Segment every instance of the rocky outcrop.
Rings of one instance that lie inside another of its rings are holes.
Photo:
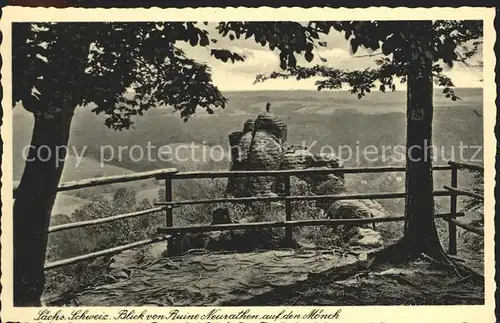
[[[255,120],[254,119],[250,119],[246,121],[243,128],[243,133],[245,133],[253,131],[254,129]]]
[[[352,245],[356,245],[366,247],[379,247],[383,244],[383,240],[381,235],[378,231],[371,229],[358,227],[354,229],[355,234],[350,238],[349,243]]]
[[[385,213],[384,209],[381,204],[373,200],[344,200],[331,203],[330,207],[327,210],[327,217],[333,219],[356,219],[369,218],[384,217]],[[360,225],[364,227],[368,227],[368,225]]]
[[[344,200],[333,202],[327,210],[327,217],[333,219],[358,219],[382,217],[386,216],[385,211],[381,204],[373,200]],[[383,241],[381,234],[377,232],[375,224],[364,224],[356,226],[344,225],[337,228],[343,231],[343,233],[350,244],[368,247],[378,247],[382,245]]]
[[[316,154],[302,147],[294,147],[287,143],[288,128],[278,117],[269,113],[258,114],[256,119],[247,120],[244,125],[242,131],[233,132],[229,136],[232,152],[231,170],[253,170],[330,169],[340,169],[344,167],[343,162],[333,154]],[[284,240],[284,230],[241,230],[205,233],[185,236],[176,243],[178,250],[197,249],[247,251],[257,249],[271,249],[291,245]],[[279,176],[230,177],[227,185],[226,194],[234,197],[253,196],[266,196],[283,195],[285,179]],[[325,200],[316,202],[316,207],[325,212],[328,218],[340,219],[351,218],[371,218],[385,216],[385,211],[379,203],[371,200],[348,200],[332,202]],[[321,195],[332,195],[341,193],[345,191],[343,171],[329,173],[297,176],[300,183],[306,183],[308,194]],[[362,226],[346,226],[340,227],[347,242],[358,245],[375,247],[380,245],[382,240],[380,234],[376,231],[374,226],[364,225]],[[227,209],[216,209],[213,214],[212,224],[251,222],[260,222],[259,219],[245,218],[236,220],[232,218]]]
[[[279,169],[285,152],[283,143],[286,142],[287,132],[287,127],[280,119],[273,115],[268,113],[262,113],[254,120],[246,120],[242,133],[237,132],[230,134],[230,143],[233,151],[231,170],[272,170]],[[254,176],[252,177],[244,177],[232,178],[229,180],[227,194],[235,196],[255,196],[268,195],[276,192],[276,176]]]
[[[264,132],[272,135],[282,143],[285,143],[287,140],[287,127],[281,119],[274,115],[270,113],[263,113],[259,114],[254,123],[254,131],[259,132]]]
[[[169,255],[177,255],[193,249],[202,249],[214,251],[225,251],[248,252],[260,249],[266,249],[264,250],[297,247],[296,241],[285,241],[284,229],[277,229],[267,228],[265,229],[255,229],[207,232],[186,235],[178,238],[175,244],[171,245]],[[259,222],[257,218],[248,217],[237,220],[231,218],[227,208],[218,208],[213,211],[211,225]]]
[[[264,170],[342,168],[343,162],[332,154],[314,154],[306,149],[289,147],[286,141],[287,137],[287,126],[277,117],[269,113],[262,113],[254,120],[250,119],[245,122],[242,132],[234,132],[229,135],[229,139],[232,149],[232,159],[231,170]],[[255,176],[251,177],[235,177],[228,180],[227,194],[237,197],[245,196],[280,195],[284,194],[284,179],[276,176]],[[316,194],[333,194],[343,191],[343,174],[339,173],[299,176],[299,178],[307,182],[312,188],[312,192]]]
[[[314,159],[314,155],[309,151],[305,149],[297,149],[289,148],[286,152],[283,159],[281,167],[283,169],[304,169],[309,168],[312,163]]]
[[[279,169],[284,152],[284,150],[279,141],[272,135],[263,131],[258,131],[254,134],[253,141],[248,156],[248,169],[257,170],[274,170]],[[250,196],[268,195],[275,192],[276,176],[253,176],[249,178],[248,185],[248,192]]]
[[[253,120],[248,120],[245,124],[243,131],[232,132],[229,136],[229,141],[231,148],[231,161],[230,170],[235,171],[246,169],[248,157],[248,151],[252,140]],[[246,195],[248,178],[244,177],[232,177],[228,179],[228,183],[226,193],[236,197],[241,197]]]

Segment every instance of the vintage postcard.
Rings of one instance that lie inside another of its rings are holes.
[[[5,7],[1,18],[3,110],[2,126],[1,317],[4,322],[328,322],[494,322],[494,161],[495,155],[494,8],[392,8],[340,9],[323,8],[77,9]]]

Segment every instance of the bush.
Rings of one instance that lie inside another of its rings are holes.
[[[157,227],[164,223],[164,213],[156,213],[88,227],[62,231],[49,235],[47,254],[47,262],[69,258],[145,239],[155,235]],[[76,210],[71,217],[60,215],[54,216],[52,222],[58,224],[102,218],[152,208],[152,203],[146,200],[137,202],[135,190],[128,188],[120,188],[115,191],[113,200],[109,201],[101,197],[97,197],[91,202]],[[46,293],[59,293],[77,289],[80,286],[88,284],[95,278],[103,275],[106,271],[110,261],[110,257],[102,257],[96,259],[61,268],[47,273]],[[138,253],[144,252],[138,249]]]
[[[459,232],[459,238],[465,248],[472,251],[476,253],[482,253],[484,249],[484,237],[471,232]]]

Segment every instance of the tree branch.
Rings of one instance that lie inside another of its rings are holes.
[[[359,55],[351,56],[354,58],[371,57],[378,56],[383,55],[385,55],[381,52],[379,53],[375,53],[363,55]]]

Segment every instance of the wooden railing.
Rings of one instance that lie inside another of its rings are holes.
[[[451,186],[444,186],[444,188],[452,194],[450,197],[450,210],[451,216],[444,219],[448,222],[449,242],[448,247],[449,245],[448,253],[454,255],[457,253],[457,239],[456,226],[460,227],[465,230],[484,236],[484,232],[482,228],[473,227],[456,219],[457,209],[457,197],[460,195],[466,196],[482,200],[484,200],[484,196],[480,195],[479,194],[458,188],[458,170],[464,169],[474,171],[484,172],[484,167],[480,165],[462,162],[458,162],[450,161],[449,164],[451,167]]]
[[[407,195],[403,192],[394,192],[347,194],[302,196],[292,196],[290,192],[290,177],[294,176],[338,173],[347,174],[405,172],[405,167],[383,167],[291,170],[255,171],[226,171],[186,172],[178,173],[176,168],[171,168],[154,171],[124,175],[86,179],[63,183],[59,185],[58,191],[66,191],[89,187],[150,179],[160,179],[165,181],[166,200],[161,202],[157,202],[157,207],[145,210],[103,218],[53,226],[49,227],[49,233],[91,226],[165,211],[166,221],[166,227],[157,229],[160,236],[128,244],[45,264],[45,269],[49,270],[104,256],[114,255],[123,251],[158,242],[168,240],[178,234],[256,228],[285,227],[286,239],[292,240],[292,227],[325,225],[334,226],[347,224],[358,225],[373,223],[404,221],[404,216],[398,216],[363,219],[330,219],[308,220],[293,220],[293,209],[290,204],[295,201],[323,200],[332,201],[356,199],[382,199],[403,198]],[[256,201],[285,201],[285,221],[229,224],[209,225],[198,225],[178,227],[173,226],[174,208],[186,205],[221,203],[244,203]],[[285,179],[285,196],[228,198],[173,201],[172,194],[172,184],[174,180],[214,178],[250,177],[253,176],[279,176]],[[476,193],[463,190],[457,187],[458,178],[457,173],[459,169],[464,168],[482,171],[482,166],[471,164],[450,162],[449,165],[440,165],[432,167],[436,171],[442,171],[451,170],[451,186],[445,186],[443,190],[433,191],[433,196],[450,196],[450,213],[436,214],[435,217],[445,219],[449,224],[449,254],[456,254],[456,226],[475,233],[482,234],[482,230],[458,221],[457,217],[465,216],[463,212],[457,212],[457,197],[461,195],[479,198]],[[14,184],[14,198],[18,186]]]

